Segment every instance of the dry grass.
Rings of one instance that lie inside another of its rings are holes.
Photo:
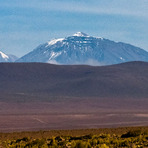
[[[91,135],[89,134],[93,135],[104,134],[108,134],[113,135],[111,134],[121,135],[129,131],[135,130],[139,130],[143,132],[148,131],[148,126],[144,127],[130,127],[114,128],[108,128],[92,129],[87,129],[71,130],[57,130],[41,131],[35,131],[21,132],[5,133],[0,133],[0,138],[1,140],[16,139],[25,137],[36,138],[34,139],[39,138],[48,138],[60,136],[78,136]]]

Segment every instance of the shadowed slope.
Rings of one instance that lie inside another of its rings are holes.
[[[97,67],[87,66],[62,66],[46,64],[38,63],[0,63],[0,91],[1,95],[12,97],[15,96],[19,96],[19,98],[25,98],[26,95],[30,101],[31,96],[39,99],[48,98],[51,96],[58,97],[85,97],[122,98],[148,98],[148,63],[142,62],[130,62],[132,63],[127,63],[110,66]]]

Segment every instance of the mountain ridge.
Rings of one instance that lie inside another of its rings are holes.
[[[10,54],[6,54],[1,51],[0,52],[0,62],[15,62],[18,58],[14,55]]]

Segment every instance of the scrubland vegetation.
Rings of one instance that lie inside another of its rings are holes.
[[[1,138],[0,143],[0,147],[3,148],[55,148],[116,148],[120,147],[135,148],[147,148],[148,146],[148,127],[142,127],[140,128],[126,128],[108,129],[104,129],[104,133],[102,133],[103,130],[96,129],[90,130],[81,130],[53,131],[45,131],[45,133],[42,131],[36,132],[32,132],[12,133],[8,134],[4,133],[0,134]],[[16,136],[20,136],[20,134],[22,138],[19,138]],[[77,132],[78,136],[75,136]],[[52,132],[53,132],[54,137],[53,135],[52,137]],[[86,135],[83,134],[86,133]]]

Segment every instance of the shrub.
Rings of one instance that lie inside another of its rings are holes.
[[[21,142],[22,141],[26,142],[29,141],[29,138],[25,137],[21,139],[17,139],[16,142],[17,143]]]
[[[122,135],[121,138],[127,138],[132,137],[136,137],[141,135],[141,131],[140,130],[136,130],[134,131],[130,131],[125,134]]]
[[[110,147],[105,144],[100,144],[102,145],[98,145],[98,148],[108,148]]]
[[[82,141],[77,141],[76,144],[75,148],[91,148],[91,147],[90,143]]]
[[[45,140],[43,139],[39,140],[41,139],[37,139],[33,141],[27,144],[26,144],[25,148],[36,146],[39,148],[40,148],[45,144]]]

